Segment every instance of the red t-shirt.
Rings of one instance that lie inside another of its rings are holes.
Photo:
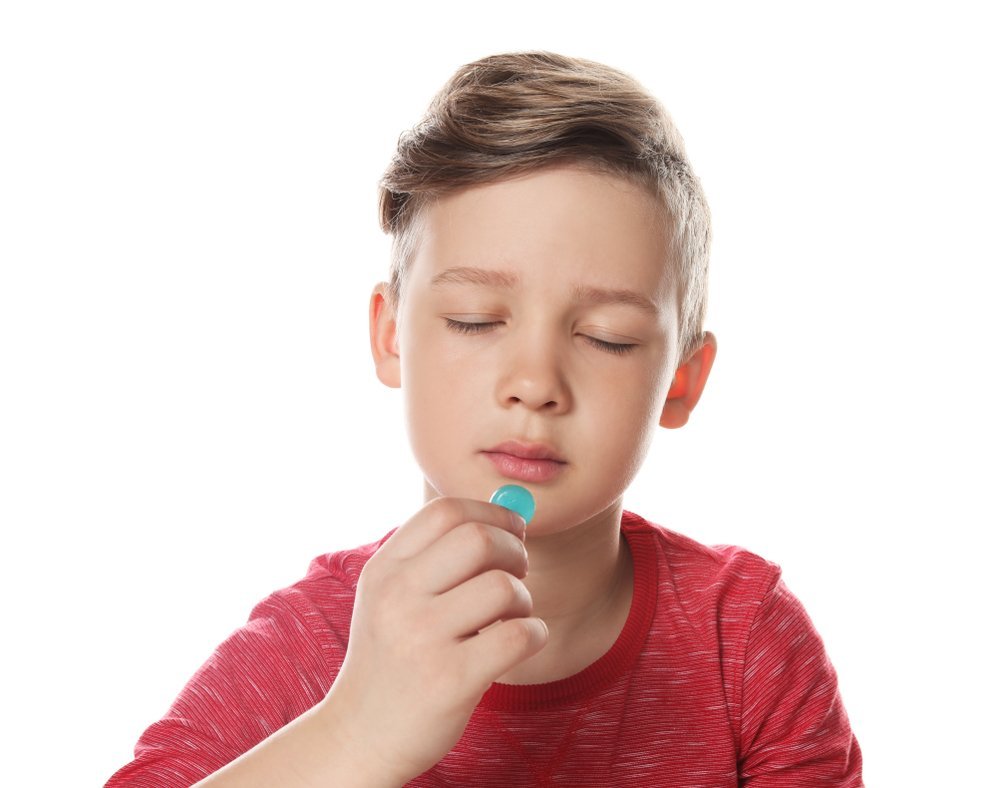
[[[809,786],[861,786],[861,755],[838,694],[835,673],[801,604],[786,590],[777,567],[738,547],[709,548],[625,512],[622,527],[634,564],[634,592],[628,619],[617,641],[605,655],[575,676],[543,685],[493,685],[483,697],[457,746],[431,770],[409,783],[414,786],[676,786],[686,788]],[[269,597],[254,609],[248,624],[231,635],[187,684],[164,718],[149,727],[138,741],[134,760],[114,775],[106,786],[188,786],[222,767],[323,699],[344,658],[358,576],[379,543],[314,559],[304,580]]]

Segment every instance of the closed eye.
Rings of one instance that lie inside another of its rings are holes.
[[[605,352],[617,355],[624,355],[632,351],[637,345],[629,343],[614,343],[610,342],[586,335],[583,335],[585,340],[594,347]]]
[[[486,332],[502,324],[502,321],[487,321],[483,322],[469,321],[461,321],[446,317],[444,319],[447,327],[452,330],[466,334],[474,334]]]
[[[444,316],[446,327],[461,334],[478,334],[488,332],[503,324],[503,321],[464,321]],[[587,335],[582,335],[586,342],[597,349],[610,354],[623,356],[633,351],[636,346],[636,343],[619,343],[611,342]]]

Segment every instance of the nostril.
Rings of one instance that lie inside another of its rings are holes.
[[[498,401],[505,407],[521,407],[538,412],[553,413],[561,412],[568,407],[569,391],[561,377],[550,369],[526,372],[502,378],[498,383],[496,392]]]

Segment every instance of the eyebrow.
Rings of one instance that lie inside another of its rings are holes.
[[[513,289],[519,282],[519,278],[516,274],[504,271],[465,266],[449,268],[433,277],[430,284],[433,289],[449,284],[468,284],[506,289]],[[574,288],[574,297],[577,301],[588,304],[620,304],[634,307],[655,316],[659,314],[659,309],[651,299],[635,291],[625,289],[603,288],[588,286],[578,286]]]
[[[449,268],[433,277],[430,283],[431,287],[437,288],[445,284],[469,284],[509,289],[515,287],[519,280],[515,274],[496,270],[462,266]]]
[[[623,289],[611,289],[583,286],[579,286],[574,289],[574,294],[577,300],[589,304],[618,304],[632,306],[655,316],[659,315],[659,309],[651,299],[635,291]]]

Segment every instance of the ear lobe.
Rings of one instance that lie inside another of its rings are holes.
[[[400,363],[397,334],[396,311],[386,298],[386,283],[381,283],[375,287],[371,297],[369,312],[370,343],[377,376],[382,383],[393,388],[399,388],[401,384]]]
[[[676,369],[673,381],[669,389],[659,422],[663,428],[679,428],[686,424],[703,391],[717,353],[717,343],[714,335],[706,331],[701,345]]]

